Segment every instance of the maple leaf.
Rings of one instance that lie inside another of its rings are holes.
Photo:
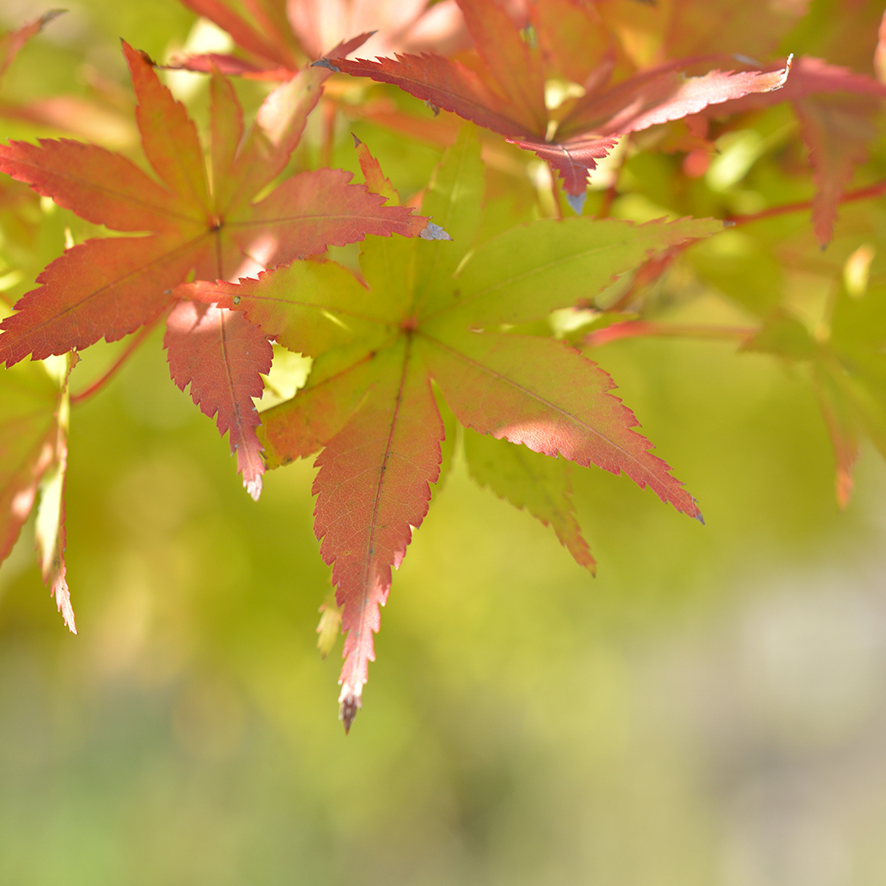
[[[246,4],[242,12],[229,0],[182,0],[183,4],[229,33],[236,44],[248,54],[247,59],[221,53],[212,53],[176,59],[172,66],[209,73],[214,67],[224,73],[258,79],[287,79],[307,63],[326,53],[345,56],[367,41],[371,42],[373,51],[380,55],[399,49],[419,50],[433,43],[437,48],[460,45],[463,26],[453,0],[431,4],[426,0],[398,0],[382,3],[372,0],[260,0]],[[361,34],[357,39],[344,41],[349,34]]]
[[[561,543],[567,548],[579,564],[594,572],[595,563],[587,543],[583,537],[571,503],[570,464],[567,460],[548,458],[525,446],[517,446],[491,436],[485,436],[466,430],[463,437],[465,454],[471,476],[482,486],[488,486],[500,497],[505,498],[518,508],[525,508],[544,524],[552,527]]]
[[[293,175],[259,198],[286,166],[329,72],[304,71],[271,93],[258,112],[257,125],[245,134],[241,109],[231,85],[218,74],[211,79],[209,170],[194,124],[140,53],[123,43],[138,103],[136,114],[144,151],[156,179],[122,156],[93,145],[64,139],[0,145],[0,170],[88,220],[135,236],[93,239],[69,249],[37,278],[41,286],[25,295],[16,305],[17,313],[0,323],[0,362],[12,365],[30,354],[35,359],[86,347],[102,338],[112,342],[158,319],[176,303],[171,288],[188,278],[228,279],[364,238],[365,233],[419,235],[428,223],[404,208],[384,205],[384,198],[350,182],[351,173],[325,168]],[[183,318],[184,309],[170,313],[165,341],[174,380],[182,389],[190,382],[192,399],[210,416],[218,414],[219,430],[230,429],[230,442],[247,488],[255,498],[261,487],[262,466],[252,399],[261,389],[238,381],[237,374],[261,372],[269,360],[268,350],[242,320],[228,321],[216,311],[189,325]],[[213,358],[208,351],[208,324],[217,324]],[[192,347],[202,355],[200,361],[182,356]]]
[[[775,73],[712,71],[701,77],[685,77],[683,70],[689,62],[675,62],[639,74],[605,90],[603,82],[590,90],[561,118],[551,116],[545,104],[546,71],[543,54],[520,34],[505,11],[492,0],[458,0],[481,62],[479,72],[461,62],[430,53],[372,60],[330,57],[315,63],[337,71],[396,85],[438,109],[445,109],[504,136],[507,141],[534,152],[548,163],[562,179],[570,205],[579,214],[583,205],[588,175],[616,144],[617,137],[699,112],[702,108],[752,93],[776,91],[785,83],[790,67]]]
[[[484,435],[520,444],[537,453],[625,474],[683,512],[701,519],[695,502],[637,431],[635,415],[612,394],[613,381],[600,367],[560,341],[502,331],[502,327],[534,321],[602,290],[615,276],[639,265],[650,252],[721,230],[721,222],[689,220],[634,225],[619,221],[546,220],[512,230],[470,251],[480,221],[483,174],[475,128],[466,126],[455,146],[446,152],[421,205],[453,234],[453,243],[368,240],[359,260],[365,284],[334,262],[303,261],[238,282],[184,284],[179,291],[203,302],[238,310],[281,345],[315,359],[307,383],[292,399],[263,413],[262,435],[272,467],[317,452],[315,528],[324,560],[332,566],[346,637],[339,703],[346,730],[360,706],[382,605],[413,533],[425,516],[440,469],[444,424],[434,396],[434,385],[461,424]],[[481,478],[552,525],[582,565],[593,566],[561,482],[555,478],[547,505],[537,490],[532,501],[518,502],[518,484],[488,472]],[[545,482],[545,472],[523,466],[531,482]],[[363,153],[361,157],[370,176],[378,175]]]
[[[67,457],[68,403],[67,378],[76,359],[65,357],[18,367],[0,374],[0,526],[0,562],[7,557],[33,507],[38,492],[40,497],[36,526],[38,556],[44,581],[48,584],[69,629],[77,633],[65,577],[64,550],[64,487]]]

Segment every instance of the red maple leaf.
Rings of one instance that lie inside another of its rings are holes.
[[[309,68],[276,89],[259,110],[256,125],[245,134],[241,109],[230,84],[217,74],[211,80],[209,170],[193,123],[141,54],[123,43],[138,103],[136,114],[144,151],[155,178],[126,158],[95,145],[63,139],[0,145],[0,170],[88,220],[130,235],[89,240],[68,250],[39,276],[40,287],[26,294],[16,305],[17,312],[0,323],[0,361],[11,365],[30,355],[35,359],[87,347],[102,338],[111,342],[159,319],[176,301],[171,288],[188,278],[228,279],[363,238],[368,233],[418,235],[428,223],[403,207],[383,205],[386,199],[350,182],[350,172],[323,168],[289,176],[261,199],[256,198],[284,170],[329,72]],[[173,378],[182,389],[190,382],[192,399],[210,416],[217,414],[220,431],[229,431],[246,487],[257,497],[263,472],[252,399],[261,389],[238,379],[268,370],[271,346],[248,324],[215,311],[188,319],[184,307],[169,314],[166,338]]]
[[[584,79],[590,87],[563,117],[552,115],[545,105],[546,58],[515,26],[506,12],[492,0],[458,0],[480,59],[472,66],[431,53],[372,60],[331,57],[316,63],[337,71],[394,84],[436,108],[447,110],[505,136],[506,140],[538,154],[561,176],[570,203],[577,213],[582,209],[589,171],[613,148],[618,136],[696,113],[704,107],[753,93],[774,91],[784,84],[789,68],[773,73],[712,71],[700,77],[685,77],[684,70],[693,60],[674,62],[641,73],[607,89],[595,82],[590,67]]]

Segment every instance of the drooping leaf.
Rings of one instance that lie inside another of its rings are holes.
[[[401,562],[414,529],[422,522],[439,472],[443,426],[431,387],[432,379],[459,422],[484,434],[523,445],[533,452],[625,474],[690,516],[701,518],[695,502],[636,430],[636,416],[611,393],[613,382],[601,368],[558,340],[500,332],[502,326],[538,318],[596,294],[617,275],[631,269],[652,252],[720,230],[719,222],[687,220],[638,226],[616,221],[593,222],[579,218],[564,222],[544,221],[507,232],[471,252],[470,238],[433,242],[367,240],[360,265],[366,284],[342,285],[347,273],[331,263],[297,262],[240,283],[184,284],[178,292],[240,312],[280,343],[317,358],[307,383],[292,399],[264,413],[261,434],[272,466],[322,450],[317,460],[315,529],[324,559],[331,564],[347,637],[340,703],[346,729],[359,708],[369,662],[374,659],[373,635],[390,588],[391,570]],[[478,141],[468,126],[438,168],[422,208],[471,231],[479,218],[476,201],[483,189]],[[552,525],[582,565],[593,563],[572,516],[560,475],[554,471],[549,487],[535,489],[529,510]],[[548,471],[529,472],[541,486],[549,477]]]
[[[64,357],[17,367],[0,373],[0,542],[0,562],[7,557],[39,494],[36,525],[38,559],[44,581],[49,587],[69,629],[77,633],[65,576],[64,550],[65,542],[64,484],[66,475],[68,418],[69,412],[67,384],[68,375],[77,358]]]
[[[209,417],[216,416],[220,434],[229,433],[231,452],[237,454],[238,468],[247,490],[255,501],[260,496],[264,466],[261,456],[261,447],[255,434],[260,421],[251,399],[261,397],[263,389],[260,374],[270,371],[273,349],[266,335],[239,313],[222,310],[214,306],[185,301],[176,305],[169,317],[164,341],[173,379],[182,390],[190,383],[192,398]]]
[[[546,458],[525,446],[513,445],[489,435],[483,435],[466,429],[464,436],[465,453],[471,476],[482,486],[489,486],[491,490],[519,508],[525,508],[544,524],[552,527],[563,545],[568,549],[578,563],[594,572],[595,562],[583,537],[574,510],[569,479],[569,462],[564,459]]]
[[[430,501],[430,486],[439,476],[443,430],[426,371],[413,352],[413,341],[407,337],[401,337],[373,359],[373,380],[366,399],[338,434],[329,440],[315,463],[319,469],[313,490],[317,497],[314,532],[321,541],[321,557],[332,566],[339,604],[344,606],[342,628],[347,632],[339,702],[344,725],[348,730],[360,704],[363,686],[368,678],[368,665],[375,657],[372,634],[378,631],[380,622],[379,606],[385,604],[391,583],[391,568],[399,567],[411,539],[412,527],[420,526]]]

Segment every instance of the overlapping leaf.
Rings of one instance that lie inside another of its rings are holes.
[[[208,169],[194,125],[142,55],[123,44],[138,102],[136,114],[144,151],[156,177],[151,177],[128,159],[97,146],[66,140],[42,140],[38,146],[16,141],[0,147],[0,169],[90,221],[134,236],[94,239],[71,248],[38,277],[40,285],[17,303],[18,312],[1,323],[0,361],[12,365],[30,354],[35,359],[86,347],[102,338],[112,342],[157,319],[175,303],[172,288],[189,277],[227,279],[363,238],[364,234],[415,236],[428,224],[404,208],[384,205],[384,198],[349,182],[350,173],[325,168],[293,175],[259,198],[284,169],[329,72],[308,69],[278,88],[258,111],[257,124],[246,134],[239,104],[229,83],[216,74],[211,83],[211,132]],[[235,380],[239,372],[261,372],[268,359],[267,348],[251,347],[257,336],[240,319],[229,323],[219,313],[214,359],[186,360],[177,355],[193,347],[205,356],[207,317],[189,327],[178,311],[171,316],[166,338],[173,377],[181,388],[190,383],[192,397],[210,417],[218,413],[220,430],[229,429],[245,484],[257,496],[262,469],[251,397],[261,389]]]
[[[187,284],[180,289],[200,301],[238,310],[282,345],[316,358],[307,384],[294,398],[264,413],[262,433],[270,464],[281,464],[322,450],[317,460],[315,527],[324,559],[331,564],[347,637],[340,704],[346,728],[356,713],[374,651],[372,638],[391,584],[391,568],[400,564],[414,528],[422,523],[439,470],[444,427],[431,385],[435,384],[459,422],[481,434],[527,447],[532,452],[627,475],[684,513],[701,518],[695,502],[636,430],[636,417],[611,392],[614,383],[602,369],[560,341],[500,331],[502,326],[533,321],[600,291],[618,274],[638,266],[651,252],[720,230],[719,222],[686,220],[637,226],[614,221],[544,221],[512,230],[469,252],[479,220],[483,177],[475,131],[470,126],[445,156],[421,207],[450,229],[454,242],[367,241],[360,257],[365,285],[331,262],[299,262],[239,283]],[[486,473],[482,480],[550,524],[583,566],[593,565],[560,478],[546,478],[546,472],[524,466],[525,478],[517,483]],[[530,501],[516,501],[527,479],[547,486]]]
[[[244,0],[241,10],[232,0],[181,0],[185,5],[228,32],[237,45],[248,54],[248,58],[218,53],[188,57],[177,61],[176,66],[191,70],[209,72],[213,67],[226,73],[260,79],[286,80],[307,63],[330,51],[345,56],[371,37],[372,50],[380,54],[399,49],[420,49],[432,42],[439,52],[447,45],[458,45],[461,41],[461,22],[452,0],[431,4],[426,0],[265,0]],[[355,34],[362,34],[356,41],[340,42]]]
[[[784,84],[789,68],[772,73],[712,71],[702,77],[684,77],[685,62],[674,62],[637,75],[609,88],[606,82],[594,82],[590,60],[585,79],[587,92],[564,116],[552,117],[545,104],[546,71],[543,53],[519,32],[505,11],[492,0],[458,0],[480,59],[479,70],[434,54],[404,55],[372,61],[330,57],[321,63],[335,70],[396,85],[436,107],[448,110],[505,136],[507,140],[539,155],[562,177],[567,196],[576,213],[582,209],[589,171],[613,148],[617,136],[696,113],[705,107],[749,94],[777,90]]]

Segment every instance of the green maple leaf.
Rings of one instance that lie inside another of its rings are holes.
[[[440,470],[444,423],[435,398],[435,386],[460,423],[500,445],[523,444],[528,459],[501,459],[474,453],[471,469],[479,480],[552,525],[581,564],[594,566],[575,519],[561,473],[551,476],[532,462],[537,454],[626,475],[681,511],[701,519],[695,502],[638,432],[636,416],[611,393],[614,383],[605,371],[561,341],[506,331],[598,293],[617,275],[640,265],[652,252],[721,230],[721,222],[707,220],[660,221],[640,226],[609,220],[541,221],[509,231],[471,251],[480,220],[483,173],[475,129],[470,125],[443,158],[421,207],[451,234],[454,242],[367,241],[360,257],[364,283],[333,262],[302,261],[239,283],[196,283],[179,287],[178,294],[239,311],[281,345],[315,358],[308,382],[292,399],[262,414],[262,438],[271,467],[317,452],[315,531],[332,572],[346,636],[340,705],[346,729],[359,708],[380,616],[391,582],[391,568],[401,563],[414,528],[422,523]],[[363,146],[360,159],[370,186],[392,199],[395,193]]]

